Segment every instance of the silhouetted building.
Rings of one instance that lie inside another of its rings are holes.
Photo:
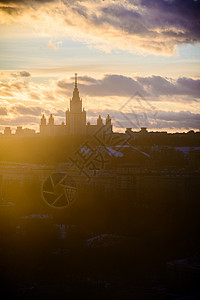
[[[10,127],[5,127],[4,131],[4,135],[10,136],[12,133]]]
[[[194,132],[194,130],[191,130],[186,133],[168,133],[165,131],[148,131],[146,127],[141,127],[140,130],[134,131],[130,127],[126,129],[125,133],[117,132],[114,133],[112,129],[112,123],[109,114],[107,116],[105,122],[99,114],[96,125],[89,122],[86,123],[86,112],[82,106],[82,99],[79,94],[77,79],[77,73],[75,73],[75,84],[72,98],[70,100],[70,106],[66,113],[66,120],[59,124],[55,124],[54,118],[51,113],[48,120],[44,114],[43,114],[41,119],[39,135],[44,136],[55,136],[78,135],[93,135],[97,133],[104,136],[113,134],[114,138],[119,138],[122,140],[130,139],[137,140],[146,140],[150,141],[150,139],[158,138],[164,143],[164,138],[176,138],[178,142],[178,140],[187,138],[187,141],[193,142],[194,139],[200,139],[200,132]],[[31,136],[36,134],[35,130],[27,128],[23,129],[22,126],[18,126],[15,135],[20,136]],[[10,127],[5,127],[4,132],[4,136],[15,136],[13,135]],[[153,144],[157,143],[154,139]]]
[[[86,134],[86,112],[83,108],[82,110],[82,99],[80,98],[78,89],[77,84],[77,73],[75,73],[75,85],[73,93],[73,96],[70,100],[70,111],[69,108],[66,112],[66,119],[67,133],[70,134],[74,135],[75,134]]]
[[[141,134],[147,134],[148,132],[146,127],[141,127],[140,135]]]
[[[35,135],[35,131],[34,129],[26,128],[23,129],[21,126],[18,126],[15,133],[16,135],[21,137],[26,136],[31,136]]]
[[[91,125],[90,122],[86,123],[86,111],[82,107],[82,100],[79,95],[79,91],[77,85],[77,73],[75,73],[75,85],[73,93],[73,97],[70,100],[70,108],[66,112],[66,123],[63,122],[61,125],[55,125],[54,120],[52,113],[49,118],[49,122],[47,124],[46,118],[43,113],[41,120],[40,129],[40,134],[44,136],[48,136],[71,135],[89,135],[94,134],[97,130],[101,128],[102,132],[105,134],[112,134],[112,128],[111,119],[109,115],[107,116],[106,121],[104,126],[104,124],[100,114],[97,120],[97,125]]]

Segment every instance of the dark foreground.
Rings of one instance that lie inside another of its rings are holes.
[[[37,215],[30,215],[22,220],[14,229],[12,222],[1,224],[1,246],[0,250],[1,294],[3,299],[80,299],[84,298],[91,299],[200,299],[200,288],[199,284],[200,270],[199,235],[193,229],[191,219],[189,224],[187,219],[183,220],[187,225],[180,228],[166,225],[167,229],[159,229],[158,222],[156,228],[146,223],[147,216],[141,213],[140,217],[146,226],[138,228],[133,226],[127,231],[125,226],[121,229],[113,230],[111,221],[109,233],[99,227],[98,231],[92,232],[82,225],[74,225],[65,223],[57,224],[59,216]],[[119,223],[124,222],[122,214]]]

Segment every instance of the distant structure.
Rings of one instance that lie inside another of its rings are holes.
[[[23,128],[20,126],[18,126],[16,130],[16,136],[23,136],[21,137],[26,136],[32,136],[36,134],[34,133],[36,133],[34,129],[27,128]]]
[[[82,107],[82,100],[79,95],[79,92],[77,84],[77,73],[75,73],[75,85],[73,93],[73,97],[70,100],[70,108],[66,112],[66,122],[59,125],[55,125],[54,120],[52,113],[49,118],[48,123],[44,114],[42,115],[40,127],[40,134],[43,136],[52,136],[75,135],[91,135],[100,128],[106,135],[113,133],[112,128],[111,119],[108,114],[104,125],[101,115],[98,117],[96,125],[91,125],[89,121],[86,125],[86,111]]]
[[[73,96],[70,100],[70,111],[69,108],[66,112],[66,125],[67,133],[70,134],[74,135],[75,134],[86,134],[86,112],[83,108],[82,110],[82,100],[79,95],[79,91],[77,85],[77,73],[75,73],[75,85],[73,93]]]
[[[4,131],[4,135],[9,136],[12,134],[11,128],[9,127],[5,127]]]
[[[66,113],[66,120],[59,124],[55,124],[54,118],[52,114],[47,118],[43,113],[41,120],[39,132],[37,132],[33,129],[27,128],[23,128],[20,126],[17,127],[15,133],[13,133],[11,127],[5,127],[3,135],[0,131],[0,136],[4,136],[8,138],[12,136],[22,137],[43,136],[62,136],[89,135],[93,135],[98,132],[104,136],[111,135],[117,135],[124,138],[128,138],[130,137],[133,139],[142,138],[163,137],[172,135],[179,138],[187,136],[188,138],[192,138],[196,137],[200,138],[200,131],[196,132],[191,130],[186,133],[185,132],[167,133],[167,131],[148,131],[146,127],[141,127],[139,131],[133,131],[130,127],[126,129],[124,133],[117,132],[113,132],[112,121],[108,113],[105,122],[99,114],[96,124],[90,124],[90,122],[86,122],[86,112],[82,106],[82,100],[79,94],[77,73],[75,73],[75,84],[72,98],[70,100],[70,106]]]
[[[23,128],[20,126],[18,126],[15,133],[15,136],[21,137],[28,136],[32,136],[36,134],[36,131],[33,129],[27,128]],[[4,132],[4,136],[10,137],[8,136],[13,136],[13,135],[12,131],[10,127],[5,127]]]

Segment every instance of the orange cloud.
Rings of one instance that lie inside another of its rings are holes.
[[[176,128],[177,124],[196,126],[199,121],[199,116],[196,112],[200,97],[199,90],[200,80],[188,78],[169,79],[160,76],[142,77],[133,78],[121,75],[109,74],[99,78],[84,76],[80,76],[78,85],[80,94],[83,98],[83,104],[88,113],[88,118],[92,120],[97,115],[104,112],[108,113],[121,123],[120,116],[121,107],[123,106],[124,112],[131,116],[137,116],[141,119],[144,114],[144,109],[150,120],[153,119],[152,112],[158,111],[159,113],[156,123],[152,120],[149,126],[154,126],[158,128],[167,124]],[[62,78],[58,80],[51,80],[45,83],[38,83],[33,81],[32,77],[28,79],[19,77],[9,77],[7,82],[0,82],[0,122],[1,128],[6,125],[15,126],[22,125],[38,129],[41,115],[44,112],[47,116],[51,113],[53,113],[57,122],[64,121],[64,113],[69,106],[69,100],[72,94],[74,83],[72,78]],[[139,100],[134,96],[138,91],[141,96]],[[132,99],[130,104],[126,105],[128,99]],[[124,123],[124,127],[131,127]],[[95,114],[91,115],[92,110]]]
[[[36,35],[51,37],[48,47],[54,50],[58,49],[59,45],[52,42],[52,38],[63,37],[70,37],[75,40],[80,40],[91,46],[97,47],[104,51],[110,51],[113,49],[120,49],[129,51],[135,53],[150,53],[166,55],[171,55],[175,53],[177,45],[192,44],[199,42],[199,33],[200,29],[199,18],[200,5],[199,1],[184,1],[180,0],[168,1],[148,0],[128,1],[117,0],[97,1],[90,0],[80,1],[33,1],[27,1],[8,1],[6,5],[2,0],[0,8],[1,11],[0,18],[2,24],[11,24],[18,23],[32,26],[35,30]]]
[[[48,48],[52,50],[58,50],[60,46],[62,43],[62,41],[54,42],[51,41],[53,40],[49,40],[48,44]]]

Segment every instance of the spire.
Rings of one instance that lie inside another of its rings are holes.
[[[43,113],[41,120],[41,125],[46,125],[46,119],[44,114]]]
[[[100,114],[97,120],[97,125],[99,126],[103,125],[103,121],[101,117],[101,116]]]
[[[77,73],[75,73],[75,88],[74,86],[73,96],[71,100],[70,98],[70,111],[73,112],[82,112],[82,99],[80,99],[79,92],[77,85]]]
[[[106,120],[106,124],[111,124],[111,119],[108,113]]]
[[[77,73],[75,73],[75,88],[77,88]]]
[[[50,114],[49,120],[49,124],[52,125],[54,124],[54,119],[52,114]]]
[[[73,97],[72,100],[77,99],[75,100],[80,100],[79,93],[77,85],[77,73],[75,73],[75,85],[73,93]]]

